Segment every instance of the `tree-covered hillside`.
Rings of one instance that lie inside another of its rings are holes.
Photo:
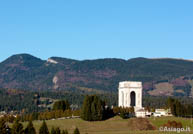
[[[88,92],[100,93],[112,91],[117,91],[119,81],[126,81],[130,80],[135,81],[142,81],[144,86],[144,93],[147,94],[160,95],[162,90],[161,86],[156,84],[166,85],[170,85],[163,88],[169,91],[168,95],[185,96],[192,96],[193,74],[193,62],[187,60],[169,59],[154,59],[138,58],[126,60],[120,59],[108,59],[86,60],[80,61],[76,60],[57,57],[52,57],[46,61],[35,57],[28,54],[18,54],[10,57],[4,61],[0,63],[0,87],[4,88],[13,89],[41,90],[51,90],[58,91],[56,90],[76,91],[90,93]],[[152,90],[155,90],[152,94]]]

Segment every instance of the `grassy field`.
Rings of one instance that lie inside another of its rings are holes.
[[[115,117],[113,118],[105,121],[95,122],[90,122],[84,121],[80,119],[74,119],[56,120],[52,120],[46,121],[47,124],[50,130],[52,127],[52,126],[56,127],[60,127],[61,130],[65,130],[66,129],[68,130],[70,134],[72,134],[74,129],[77,127],[78,127],[81,133],[82,134],[87,134],[85,133],[92,134],[172,134],[174,133],[165,132],[161,132],[158,130],[160,126],[168,122],[168,120],[173,121],[175,121],[174,120],[178,122],[180,121],[183,125],[183,127],[186,127],[187,126],[191,128],[192,131],[193,129],[193,124],[191,124],[191,119],[180,118],[172,117],[151,118],[149,118],[150,122],[155,126],[156,126],[157,130],[153,131],[130,131],[128,127],[128,120],[124,120],[119,117]],[[34,121],[33,123],[38,133],[39,128],[41,125],[42,121]],[[189,134],[193,134],[193,131],[189,132],[188,133]],[[27,123],[23,123],[25,127],[27,124]],[[188,134],[186,133],[188,132],[182,133],[181,131],[181,134]]]

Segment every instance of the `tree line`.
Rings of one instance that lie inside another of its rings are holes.
[[[59,100],[61,101],[56,101],[53,106],[52,110],[49,110],[42,112],[35,113],[25,114],[19,117],[18,118],[22,121],[39,120],[46,120],[55,119],[63,117],[80,116],[80,110],[72,110],[70,109],[70,105],[68,101],[66,100]]]
[[[100,96],[94,95],[86,95],[83,102],[82,108],[78,110],[71,110],[70,105],[70,104],[67,100],[63,100],[57,101],[54,104],[52,109],[41,112],[35,112],[28,114],[22,114],[17,116],[17,119],[21,121],[40,120],[46,120],[55,119],[59,118],[76,116],[80,117],[84,120],[89,121],[96,121],[105,120],[112,117],[117,115],[120,116],[125,119],[126,118],[132,117],[134,114],[134,109],[133,107],[129,108],[113,107],[113,108],[108,106],[106,102],[107,101],[102,100]],[[174,116],[178,116],[185,117],[193,115],[193,108],[191,104],[188,104],[188,100],[186,101],[179,100],[178,98],[168,98],[168,99],[163,102],[165,102],[163,106],[158,108],[170,108],[172,113]],[[8,115],[3,118],[8,122],[12,122],[11,123],[16,119],[12,115]],[[155,111],[155,107],[146,105],[148,106],[145,106],[145,109],[149,111]],[[151,100],[151,98],[147,100]]]
[[[83,120],[90,121],[98,121],[105,120],[112,117],[117,116],[117,115],[123,118],[124,119],[131,117],[134,115],[134,109],[132,106],[131,108],[115,107],[112,108],[107,106],[103,100],[101,100],[99,96],[94,95],[90,95],[85,97],[81,111],[81,117]]]
[[[27,114],[34,113],[39,113],[45,111],[49,111],[50,109],[48,106],[47,102],[44,103],[45,107],[39,107],[39,104],[41,104],[45,102],[40,102],[41,98],[46,98],[54,100],[68,100],[68,103],[71,104],[77,105],[78,110],[79,108],[80,110],[84,102],[85,94],[80,93],[76,92],[71,92],[67,93],[63,91],[59,91],[55,92],[51,91],[43,91],[37,92],[33,91],[13,90],[4,89],[0,89],[0,111],[5,111],[9,113],[11,111],[17,111],[17,113]],[[161,96],[143,96],[143,106],[146,107],[148,106],[152,108],[158,108],[165,107],[168,98],[166,95],[165,97]],[[116,92],[108,92],[110,93],[97,94],[105,103],[106,105],[111,106],[117,106],[118,102],[118,93]],[[193,99],[186,97],[174,97],[179,100],[183,103],[188,103],[186,102],[193,104]]]
[[[171,112],[173,115],[179,117],[177,116],[183,117],[187,117],[191,118],[193,115],[193,106],[190,104],[184,104],[177,99],[173,98],[169,98],[167,102],[168,109],[169,107],[171,110]]]
[[[123,118],[124,119],[132,117],[134,113],[134,108],[132,107],[128,108],[118,107],[114,107],[112,108],[107,106],[105,102],[99,96],[95,95],[86,95],[81,110],[74,110],[76,111],[70,110],[70,109],[68,101],[64,100],[58,101],[54,103],[53,108],[51,111],[47,111],[36,114],[34,113],[25,115],[15,118],[12,116],[4,116],[6,117],[0,119],[0,134],[4,134],[5,132],[9,134],[36,134],[35,130],[33,126],[32,120],[43,120],[42,126],[41,126],[39,130],[39,134],[66,134],[69,132],[66,130],[62,130],[61,132],[60,128],[56,127],[56,128],[52,127],[51,131],[48,130],[45,120],[47,120],[55,118],[66,117],[74,115],[75,116],[80,116],[83,120],[90,121],[98,121],[105,120],[112,117],[117,115]],[[168,98],[167,102],[166,107],[171,109],[172,114],[175,116],[185,117],[189,117],[193,115],[193,108],[191,104],[185,104],[183,103],[179,100],[175,98]],[[18,121],[29,121],[27,128],[23,128],[23,125]],[[14,122],[11,129],[6,123],[7,122]],[[74,129],[74,134],[78,133],[79,131],[78,129]],[[151,109],[147,107],[146,109]]]
[[[114,107],[113,108],[106,105],[105,101],[102,100],[99,96],[95,95],[86,95],[82,107],[80,110],[72,110],[70,109],[68,101],[64,100],[58,101],[54,103],[52,110],[48,111],[41,112],[37,113],[25,114],[22,115],[17,117],[17,119],[21,121],[40,120],[47,120],[60,118],[76,116],[76,117],[80,117],[84,120],[89,121],[98,121],[105,120],[109,118],[113,117],[117,115],[122,117],[123,118],[128,118],[134,115],[134,108],[132,107],[130,108]],[[14,117],[4,116],[5,120],[13,122],[14,118]]]
[[[43,122],[40,128],[39,127],[39,132],[37,133],[32,122],[33,121],[29,121],[29,122],[26,128],[24,128],[22,124],[17,120],[13,123],[12,128],[11,128],[7,125],[5,120],[1,118],[0,121],[0,134],[68,134],[68,130],[66,129],[67,130],[62,130],[58,127],[54,128],[53,126],[50,132],[45,121],[43,121]],[[76,128],[73,133],[74,134],[80,134],[80,132],[78,128]]]

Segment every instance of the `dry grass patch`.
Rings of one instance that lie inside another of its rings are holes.
[[[132,118],[134,119],[130,119],[128,123],[129,129],[135,131],[150,130],[156,130],[156,127],[152,125],[152,124],[148,119],[144,118]]]
[[[159,96],[160,95],[168,95],[168,96],[172,95],[173,91],[174,93],[173,84],[171,84],[167,82],[162,82],[164,83],[160,83],[155,85],[156,89],[152,91],[147,92],[151,95]]]

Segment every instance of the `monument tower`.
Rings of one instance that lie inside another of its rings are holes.
[[[119,93],[118,97],[119,95],[118,103],[119,107],[134,107],[136,111],[143,108],[142,105],[142,82],[137,82],[127,81],[123,81],[125,82],[120,82],[119,84],[119,88],[118,95]]]

